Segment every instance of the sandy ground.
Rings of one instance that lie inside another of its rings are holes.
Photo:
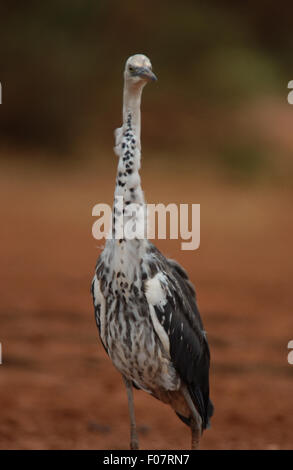
[[[98,165],[90,171],[16,169],[2,166],[0,175],[1,229],[0,339],[3,352],[3,363],[0,367],[0,449],[127,449],[129,428],[126,395],[121,378],[106,355],[98,339],[89,289],[96,259],[102,244],[91,237],[92,216],[91,209],[96,202],[111,202],[115,170],[112,162],[110,167]],[[158,241],[157,245],[165,254],[178,260],[186,267],[197,289],[199,305],[210,343],[212,357],[211,380],[211,393],[216,409],[211,429],[204,433],[202,449],[293,449],[293,367],[287,363],[287,344],[293,337],[292,306],[292,190],[219,183],[208,178],[189,176],[181,170],[167,175],[159,169],[154,178],[152,165],[147,163],[142,176],[148,202],[192,202],[201,204],[201,247],[195,252],[182,252],[178,241]],[[135,399],[141,446],[145,449],[187,449],[190,444],[189,430],[168,407],[142,392],[136,391]]]

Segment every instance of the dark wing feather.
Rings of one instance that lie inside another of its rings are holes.
[[[171,356],[177,370],[183,380],[186,384],[192,399],[202,418],[204,429],[209,426],[209,420],[213,413],[213,406],[209,398],[209,382],[210,352],[199,311],[197,305],[194,287],[189,280],[187,274],[179,264],[172,260],[168,260],[168,263],[176,280],[179,287],[176,297],[176,309],[181,318],[186,318],[188,326],[185,331],[182,342],[186,343],[186,347],[176,348],[176,341],[171,340]]]
[[[199,311],[196,302],[195,291],[184,269],[176,262],[172,260],[166,260],[160,252],[154,247],[152,247],[153,259],[156,259],[157,272],[162,272],[167,280],[167,301],[163,305],[159,304],[155,305],[154,307],[158,320],[163,326],[168,335],[170,344],[170,353],[171,359],[180,377],[187,386],[192,399],[201,416],[203,423],[203,429],[209,426],[209,419],[212,414],[213,406],[209,398],[209,379],[210,353]],[[154,268],[152,265],[152,274],[154,274]],[[185,423],[187,420],[181,417]]]

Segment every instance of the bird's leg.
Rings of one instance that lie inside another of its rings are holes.
[[[130,448],[133,450],[138,450],[139,448],[138,436],[137,433],[135,417],[134,405],[132,388],[132,384],[124,375],[123,378],[126,388],[127,392],[128,404],[130,420]]]
[[[201,431],[198,427],[197,423],[195,422],[193,418],[191,418],[191,449],[194,450],[198,450],[199,448],[200,443]]]
[[[192,439],[191,446],[192,450],[196,450],[199,449],[200,439],[202,432],[202,420],[200,415],[196,409],[193,402],[191,398],[188,390],[184,384],[181,389],[184,397],[192,415],[191,422],[191,429]]]

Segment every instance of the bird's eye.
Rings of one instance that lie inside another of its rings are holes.
[[[129,72],[133,72],[134,70],[135,69],[131,66],[129,66]]]

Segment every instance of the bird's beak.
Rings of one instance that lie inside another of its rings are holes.
[[[142,78],[151,81],[157,81],[157,77],[156,76],[149,68],[145,67],[139,67],[137,70],[137,75]]]

